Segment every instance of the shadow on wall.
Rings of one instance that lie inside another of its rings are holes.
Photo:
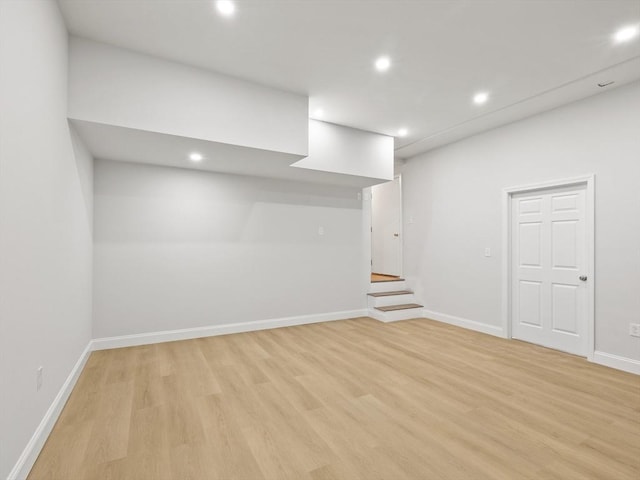
[[[197,242],[314,242],[319,241],[335,243],[352,242],[352,234],[360,234],[361,202],[358,198],[358,189],[216,173],[98,160],[95,167],[95,211],[96,219],[94,237],[96,243],[141,242],[164,243]],[[353,228],[349,228],[348,222],[356,222]],[[321,225],[325,234],[319,235]]]

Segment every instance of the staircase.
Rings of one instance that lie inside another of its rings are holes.
[[[383,322],[390,322],[422,317],[422,305],[415,303],[414,293],[406,288],[405,279],[399,278],[396,280],[372,281],[370,291],[368,294],[368,302],[369,316]]]

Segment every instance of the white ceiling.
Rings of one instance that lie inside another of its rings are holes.
[[[407,157],[468,135],[605,90],[595,85],[599,81],[616,81],[609,89],[640,78],[640,40],[614,46],[611,36],[619,27],[640,22],[640,3],[636,0],[495,0],[491,1],[351,0],[238,0],[234,18],[220,18],[210,0],[60,0],[62,11],[72,34],[205,68],[310,96],[310,112],[322,107],[326,121],[395,136],[399,127],[407,127],[410,135],[396,141],[397,156]],[[375,71],[372,63],[381,54],[390,56],[393,66],[383,75]],[[472,104],[471,97],[479,90],[491,91],[491,100],[481,108]]]

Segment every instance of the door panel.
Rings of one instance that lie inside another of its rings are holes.
[[[586,354],[587,300],[586,283],[578,279],[582,275],[586,275],[587,242],[585,225],[586,211],[586,187],[565,187],[512,196],[512,243],[511,247],[512,263],[512,336],[516,338],[580,355]]]
[[[552,250],[553,268],[564,268],[577,269],[577,260],[576,256],[577,252],[578,242],[577,222],[574,220],[558,221],[552,223]]]
[[[567,195],[557,195],[552,197],[552,210],[554,213],[562,211],[576,211],[578,208],[577,204],[578,202],[578,194],[569,194]]]
[[[553,307],[552,316],[552,329],[556,331],[578,335],[577,300],[578,302],[577,287],[573,285],[552,284],[552,303]]]
[[[541,198],[532,198],[528,199],[524,199],[520,200],[519,204],[520,208],[520,214],[525,215],[537,213],[541,213]]]
[[[402,276],[402,240],[400,236],[401,228],[401,187],[400,178],[397,177],[392,181],[372,187],[372,272],[382,274]]]
[[[519,258],[521,267],[541,267],[541,222],[531,222],[529,223],[520,223],[520,253]]]
[[[519,319],[521,323],[538,327],[542,327],[541,318],[540,306],[541,302],[541,282],[524,281],[520,281],[519,292]]]

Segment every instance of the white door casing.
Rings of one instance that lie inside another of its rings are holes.
[[[372,233],[371,237],[372,245],[372,272],[383,274],[402,276],[402,245],[401,180],[398,175],[394,180],[371,188],[372,198]]]
[[[511,199],[511,324],[513,337],[548,347],[583,356],[588,355],[589,327],[589,292],[588,283],[593,281],[589,274],[589,250],[587,226],[587,186],[583,184],[512,194]]]

